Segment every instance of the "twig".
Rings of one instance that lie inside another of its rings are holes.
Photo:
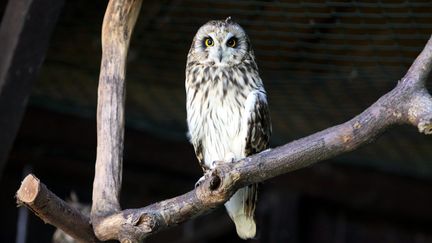
[[[53,193],[33,175],[29,173],[22,182],[21,186],[17,192],[16,195],[18,205],[24,205],[32,211],[45,222],[61,229],[76,239],[81,242],[100,242],[96,237],[91,226],[89,218],[59,198]]]

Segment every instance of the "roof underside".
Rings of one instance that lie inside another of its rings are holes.
[[[245,28],[253,44],[261,74],[268,92],[273,126],[273,145],[285,143],[347,120],[362,111],[382,95],[394,87],[423,47],[432,32],[432,5],[430,1],[277,1],[145,1],[134,34],[130,49],[127,82],[127,120],[131,126],[153,132],[170,139],[186,139],[185,112],[184,71],[187,53],[196,30],[209,19],[222,19],[230,16]],[[100,28],[105,6],[103,1],[80,1],[68,1],[54,35],[50,49],[31,100],[34,105],[40,105],[54,109],[94,117],[95,113],[100,53]],[[432,141],[430,137],[421,136],[413,127],[398,127],[378,139],[376,143],[339,158],[341,161],[419,176],[432,177]]]

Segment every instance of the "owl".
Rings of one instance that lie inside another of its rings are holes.
[[[228,18],[224,20],[213,20],[200,27],[193,40],[187,58],[185,87],[186,93],[187,122],[190,140],[194,148],[196,156],[205,174],[209,173],[218,163],[233,163],[245,157],[268,148],[271,128],[266,92],[259,74],[253,51],[248,37],[240,25]],[[257,185],[253,184],[238,190],[225,204],[226,209],[236,228],[237,234],[243,239],[253,238],[256,233],[256,226],[254,216],[257,198]]]

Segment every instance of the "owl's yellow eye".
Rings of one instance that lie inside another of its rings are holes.
[[[229,39],[226,44],[227,44],[228,47],[235,48],[237,45],[237,38],[233,37]]]
[[[211,37],[206,37],[208,38],[205,38],[204,42],[206,46],[206,47],[210,47],[214,45],[214,43]]]

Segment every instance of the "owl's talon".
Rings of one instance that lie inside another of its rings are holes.
[[[225,157],[224,161],[226,161],[228,163],[232,163],[236,161],[235,158],[235,157],[234,153],[230,153],[232,152],[228,153]]]
[[[195,188],[199,187],[207,178],[211,176],[211,171],[209,170],[207,171],[206,171],[204,175],[201,177],[199,179],[195,184]]]
[[[213,161],[211,164],[211,168],[215,168],[217,163],[217,161]]]
[[[195,184],[195,188],[199,187],[205,179],[205,176],[202,176]]]
[[[211,170],[215,169],[215,168],[224,163],[226,162],[222,161],[213,161],[211,164]]]

